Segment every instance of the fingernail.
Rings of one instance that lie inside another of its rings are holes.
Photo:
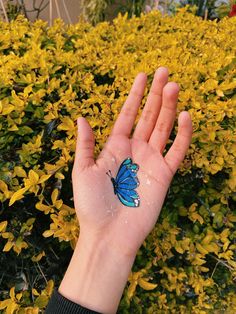
[[[156,71],[156,74],[163,72],[167,72],[167,76],[168,74],[168,69],[165,67],[161,67],[163,66],[159,67]]]

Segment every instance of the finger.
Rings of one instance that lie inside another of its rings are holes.
[[[176,114],[176,108],[179,89],[178,84],[170,82],[166,84],[163,90],[163,94],[162,105],[158,119],[149,141],[149,144],[154,148],[152,149],[158,150],[162,153],[163,152],[170,134],[175,120]]]
[[[164,67],[160,67],[155,73],[154,77],[148,97],[144,108],[138,123],[136,127],[134,132],[133,137],[138,139],[148,141],[151,135],[156,123],[160,110],[162,102],[162,94],[164,86],[168,83],[168,70]]]
[[[183,161],[188,149],[191,142],[192,134],[192,123],[191,118],[188,112],[184,111],[186,112],[181,112],[181,113],[178,120],[178,130],[177,135],[171,147],[167,153],[165,157],[165,160],[173,174],[176,172],[181,162]]]
[[[112,131],[112,135],[122,135],[129,136],[136,118],[137,113],[143,96],[146,85],[147,78],[145,73],[139,73],[136,77],[131,89],[131,90],[126,101],[123,106],[114,126]]]
[[[73,172],[77,171],[77,169],[83,169],[87,167],[92,166],[94,163],[94,144],[95,146],[93,132],[89,124],[85,118],[81,117],[77,119],[78,133],[76,147],[75,158]]]

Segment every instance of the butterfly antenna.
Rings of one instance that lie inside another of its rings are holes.
[[[105,173],[111,178],[112,176],[112,174],[110,170],[109,171]]]

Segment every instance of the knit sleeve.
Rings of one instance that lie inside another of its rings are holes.
[[[55,289],[48,304],[46,309],[45,314],[102,314],[86,308],[69,300],[63,296],[56,290]]]

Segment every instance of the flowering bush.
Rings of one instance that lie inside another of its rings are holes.
[[[126,16],[120,16],[111,24],[105,22],[94,27],[85,23],[66,26],[58,19],[50,29],[43,20],[31,23],[22,17],[9,23],[0,22],[0,90],[0,198],[1,202],[0,221],[0,254],[1,274],[0,309],[10,313],[41,313],[45,307],[54,285],[57,286],[69,261],[72,249],[79,235],[79,229],[74,210],[70,176],[74,156],[76,131],[75,120],[82,115],[88,119],[96,135],[96,156],[100,151],[123,104],[136,74],[141,71],[147,72],[149,85],[157,66],[168,66],[171,79],[179,83],[180,91],[178,110],[189,110],[193,119],[194,135],[190,150],[170,189],[158,223],[140,250],[137,257],[120,305],[119,313],[221,313],[234,313],[236,309],[236,162],[236,141],[235,130],[236,116],[235,79],[236,20],[227,18],[220,21],[205,21],[182,9],[175,17],[161,16],[157,11],[128,21]],[[170,143],[176,132],[174,128]]]

